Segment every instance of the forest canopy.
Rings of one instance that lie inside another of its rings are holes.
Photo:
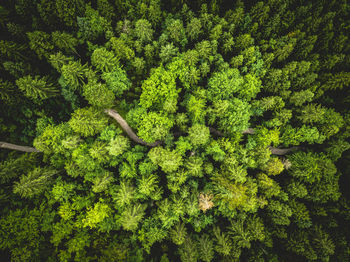
[[[347,0],[269,0],[265,1],[221,0],[5,0],[0,3],[0,252],[3,261],[157,261],[164,262],[229,261],[268,262],[315,261],[350,261],[350,127],[350,18],[350,5]]]

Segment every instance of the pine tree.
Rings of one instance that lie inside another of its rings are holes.
[[[50,168],[42,168],[38,167],[33,170],[26,175],[22,175],[19,181],[15,183],[13,192],[20,195],[25,198],[31,198],[35,196],[40,194],[47,189],[51,182],[54,175],[55,175],[59,172],[58,171]]]
[[[180,245],[184,244],[185,241],[187,237],[187,231],[184,223],[177,223],[170,231],[170,235],[171,239],[176,245]]]
[[[46,99],[48,98],[56,95],[58,91],[56,87],[50,82],[49,81],[48,77],[43,77],[37,76],[33,77],[29,75],[26,76],[21,78],[15,81],[18,87],[24,94],[26,96],[35,100],[42,99]]]
[[[136,204],[126,208],[124,212],[122,213],[121,217],[121,221],[123,229],[133,231],[137,229],[138,225],[144,216],[144,211],[145,207],[140,204]]]
[[[72,115],[72,117],[69,122],[68,122],[71,128],[76,132],[86,137],[88,136],[92,136],[100,132],[104,129],[107,124],[107,118],[103,116],[101,112],[91,107],[87,107],[89,108],[82,108],[75,111]]]

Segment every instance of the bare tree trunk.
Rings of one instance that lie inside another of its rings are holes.
[[[122,118],[118,112],[112,109],[108,109],[104,111],[108,114],[108,115],[112,117],[118,122],[121,127],[134,142],[144,145],[148,146],[153,147],[160,145],[162,143],[161,141],[157,141],[153,143],[148,143],[139,138],[133,131],[126,121]],[[276,148],[270,146],[269,149],[270,149],[272,154],[277,155],[285,155],[297,149],[299,149],[299,147],[294,147],[282,149]],[[209,127],[210,132],[218,136],[224,136],[224,134],[220,131],[212,127]],[[241,133],[246,134],[254,134],[255,130],[252,128],[249,128]],[[181,135],[180,131],[175,135]]]
[[[148,143],[141,139],[136,135],[128,124],[122,117],[118,112],[112,109],[108,109],[104,111],[106,112],[106,113],[117,121],[121,127],[134,142],[144,145],[152,147],[154,147],[162,143],[160,142],[162,141],[157,141],[153,143]]]
[[[21,146],[5,142],[0,141],[0,148],[4,148],[14,150],[25,152],[42,152],[33,147],[25,146]]]
[[[249,128],[245,130],[241,133],[246,134],[254,134],[255,132],[256,131],[252,128]]]
[[[269,149],[270,149],[272,154],[277,155],[285,155],[290,153],[300,148],[301,147],[296,146],[289,148],[282,149],[278,148],[275,148],[270,146]]]
[[[112,109],[106,109],[105,112],[117,121],[121,127],[134,142],[147,146],[152,147],[158,146],[158,145],[162,144],[162,141],[157,141],[153,143],[148,143],[141,139],[134,133],[132,129],[128,124],[122,117],[118,112]],[[25,152],[42,152],[33,147],[25,146],[21,146],[5,142],[0,142],[0,148],[4,148],[14,150]],[[296,146],[289,148],[282,149],[276,148],[270,146],[271,153],[275,155],[285,155],[300,148]],[[210,132],[218,136],[225,136],[222,132],[215,129],[209,126]],[[242,133],[244,134],[254,134],[255,132],[254,128],[249,128]]]
[[[220,131],[212,127],[209,127],[210,132],[218,136],[224,136],[224,134]]]

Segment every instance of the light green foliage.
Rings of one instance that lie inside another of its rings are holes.
[[[68,149],[74,149],[78,147],[79,143],[83,142],[82,141],[80,137],[76,135],[72,135],[67,137],[63,140],[62,139],[61,145],[62,143],[63,148]]]
[[[216,73],[209,79],[208,84],[208,97],[211,101],[224,100],[232,98],[234,94],[239,94],[242,90],[244,81],[240,74],[238,69],[228,69],[228,70],[221,72]]]
[[[58,173],[58,171],[53,169],[47,168],[40,168],[39,167],[31,171],[26,175],[22,175],[19,181],[15,183],[14,187],[13,192],[20,195],[21,197],[26,198],[31,198],[42,193],[49,186],[52,179],[54,175]]]
[[[271,178],[267,176],[267,175],[263,173],[259,173],[257,176],[258,182],[259,191],[261,191],[267,198],[271,198],[273,196],[278,196],[281,192],[281,188],[278,183]]]
[[[326,111],[323,118],[318,127],[321,133],[328,138],[338,133],[339,132],[340,128],[342,128],[344,124],[344,120],[342,116],[337,112],[333,109],[326,109]]]
[[[72,118],[68,122],[73,131],[78,133],[85,137],[88,136],[92,136],[100,132],[104,129],[107,124],[107,118],[99,111],[91,107],[87,107],[89,108],[82,108],[77,110],[72,114]]]
[[[130,144],[130,140],[124,136],[120,135],[111,140],[107,148],[110,155],[117,156],[121,155],[124,152],[129,148]]]
[[[144,215],[144,211],[145,207],[143,205],[139,204],[135,204],[126,208],[121,217],[121,221],[123,229],[131,231],[133,231],[137,229],[139,223],[142,219]]]
[[[242,90],[239,93],[239,97],[242,97],[243,99],[250,100],[253,98],[255,98],[258,93],[260,92],[261,86],[261,81],[255,76],[251,74],[248,74],[244,76],[244,81]]]
[[[199,239],[198,247],[200,259],[206,262],[211,262],[214,257],[214,249],[213,240],[211,240],[209,236],[203,233]]]
[[[91,105],[103,109],[110,108],[114,105],[115,101],[115,98],[113,93],[105,84],[99,83],[89,83],[83,86],[83,94],[85,98],[89,103]]]
[[[46,153],[58,152],[63,151],[66,147],[71,148],[72,148],[79,142],[78,139],[72,138],[68,140],[65,140],[67,142],[64,142],[64,140],[71,132],[71,130],[68,124],[64,123],[56,126],[52,125],[48,125],[42,133],[42,134],[35,139],[33,145],[34,143],[35,148]]]
[[[112,72],[102,73],[101,77],[106,83],[108,88],[117,96],[122,96],[123,92],[129,90],[131,87],[131,83],[127,76],[125,71],[119,67],[116,67]]]
[[[156,242],[160,242],[167,236],[167,232],[162,226],[159,220],[157,220],[153,218],[146,218],[142,226],[141,230],[139,230],[138,234],[139,234],[138,238],[141,242],[147,253],[150,253],[150,247]]]
[[[136,21],[135,26],[135,34],[138,39],[142,42],[147,42],[152,41],[154,29],[153,31],[152,26],[147,20],[143,19],[139,19],[141,20]]]
[[[218,142],[214,140],[215,141],[212,141],[206,149],[206,152],[212,156],[215,161],[223,161],[225,157],[225,153],[220,146]]]
[[[162,67],[158,67],[160,68],[155,69],[149,78],[143,82],[142,87],[142,92],[140,98],[140,105],[145,108],[153,108],[164,109],[169,108],[173,109],[169,112],[174,112],[174,109],[176,109],[178,94],[180,90],[176,88],[175,76],[171,73]],[[169,103],[171,107],[167,106]]]
[[[115,192],[112,193],[113,200],[116,202],[117,206],[117,207],[122,208],[126,206],[129,206],[136,198],[136,191],[134,187],[127,182],[125,181],[121,181],[120,184]]]
[[[161,47],[161,52],[160,50],[159,56],[162,62],[165,63],[171,62],[172,58],[176,56],[178,53],[178,48],[176,47],[171,43],[170,44],[166,44],[166,45]]]
[[[326,81],[322,87],[322,88],[326,90],[331,89],[342,89],[350,84],[350,73],[348,72],[339,72],[341,73],[333,74],[327,74],[324,76],[322,77],[326,79]]]
[[[309,228],[312,224],[308,209],[307,208],[304,203],[298,202],[294,200],[295,201],[290,201],[290,203],[289,204],[293,212],[293,214],[292,216],[295,221],[295,222],[299,228]]]
[[[149,197],[153,199],[161,198],[159,195],[158,181],[158,177],[154,174],[149,174],[151,175],[142,175],[138,182],[138,192],[145,196],[145,197]]]
[[[99,49],[95,49],[91,56],[91,61],[92,65],[96,67],[96,69],[97,69],[103,72],[112,72],[118,68],[119,64],[119,59],[110,51],[109,51],[104,48],[97,48]]]
[[[276,157],[272,157],[274,158],[270,158],[270,159],[266,164],[266,166],[262,169],[269,175],[277,175],[281,173],[284,169],[284,166],[282,162]]]
[[[139,123],[138,132],[139,137],[145,141],[150,143],[154,142],[158,140],[163,140],[169,132],[170,129],[173,125],[174,124],[172,120],[165,116],[155,112],[150,112],[142,118],[141,122]]]
[[[321,134],[320,133],[316,127],[311,127],[304,125],[300,128],[293,128],[292,126],[288,125],[287,125],[281,137],[281,141],[287,146],[292,145],[299,145],[300,143],[307,142],[311,144],[316,143],[321,143],[325,140],[325,136]]]
[[[232,135],[236,132],[241,132],[247,129],[249,124],[250,114],[251,116],[250,110],[250,106],[248,103],[241,100],[237,98],[234,98],[230,100],[219,100],[214,102],[213,115],[211,115],[210,123],[212,124],[216,118],[218,118],[217,122],[220,129],[229,135]]]
[[[179,248],[179,252],[181,260],[181,261],[186,262],[194,262],[198,261],[198,250],[195,242],[190,238],[192,237],[187,237],[183,245]]]
[[[247,187],[242,184],[236,183],[231,181],[227,178],[222,175],[217,175],[217,176],[212,179],[214,179],[214,183],[216,194],[216,198],[220,201],[220,205],[225,208],[227,207],[231,212],[240,207],[246,204],[248,198],[247,191]]]
[[[36,160],[37,160],[35,155],[33,154],[24,154],[19,157],[15,158],[9,158],[5,160],[0,163],[0,183],[3,184],[7,183],[13,179],[13,178],[17,178],[20,174],[25,172],[27,170],[33,169],[35,166]]]
[[[99,193],[107,190],[110,185],[114,180],[113,175],[109,172],[104,172],[94,180],[94,184],[92,188],[92,191],[96,193]]]
[[[292,196],[300,198],[304,198],[308,193],[306,186],[301,182],[298,182],[294,181],[290,183],[287,188],[289,194]]]
[[[321,121],[322,121],[323,118],[326,111],[325,108],[321,107],[320,105],[314,104],[309,104],[307,105],[301,109],[301,115],[298,117],[303,123],[308,124],[317,123]]]
[[[181,155],[180,155],[175,151],[171,151],[167,149],[165,149],[161,147],[157,147],[151,149],[148,154],[149,157],[153,163],[159,165],[162,169],[164,172],[168,173],[176,171],[182,164],[183,161]]]
[[[184,46],[187,42],[185,31],[182,21],[178,19],[170,19],[164,23],[166,23],[166,29],[165,31],[168,35],[171,41],[172,41],[177,44]]]
[[[135,56],[135,52],[125,40],[121,38],[112,37],[106,45],[106,47],[110,47],[114,52],[114,54],[118,59],[125,60],[130,60]]]
[[[235,48],[238,50],[242,50],[247,48],[253,44],[254,40],[251,36],[250,34],[243,34],[239,36],[235,42]]]
[[[215,250],[220,254],[225,255],[229,255],[232,248],[232,243],[229,237],[225,232],[221,232],[220,228],[219,227],[215,227],[214,226],[213,231],[216,241]]]
[[[58,180],[53,187],[51,192],[55,200],[60,202],[64,202],[69,200],[74,193],[74,188],[75,190],[76,186],[75,184],[65,182],[61,180]]]
[[[63,65],[67,65],[70,62],[68,61],[72,61],[73,58],[72,57],[68,57],[63,54],[63,53],[59,51],[55,54],[51,54],[48,60],[52,67],[56,69],[57,71],[61,73],[62,72],[61,70],[63,66]]]
[[[63,202],[59,207],[57,213],[61,216],[62,220],[67,221],[72,220],[72,219],[75,215],[75,211],[72,206],[69,202]]]
[[[194,63],[193,59],[195,60],[199,58],[197,57],[190,57],[191,55],[186,54],[188,55],[183,55],[179,57],[174,58],[172,62],[168,65],[169,71],[172,72],[174,76],[178,77],[183,87],[187,89],[194,89],[200,79],[200,71],[194,66],[189,66],[189,64]],[[202,95],[204,91],[197,90],[198,95],[203,97],[204,96],[199,94],[202,92]],[[196,52],[195,50],[192,51]]]
[[[79,89],[80,89],[80,87],[84,82],[85,77],[88,70],[86,64],[84,65],[77,61],[69,61],[68,64],[63,64],[61,68],[62,75],[65,81],[70,88],[74,90]]]
[[[107,144],[100,141],[95,141],[89,150],[89,154],[90,154],[92,158],[96,159],[96,161],[100,163],[104,163],[108,161],[109,160],[108,151],[106,145]]]
[[[209,140],[210,136],[210,132],[209,128],[203,125],[198,124],[194,124],[189,130],[189,138],[191,142],[194,146],[198,146],[205,145]]]
[[[182,189],[181,186],[185,183],[187,179],[189,174],[185,170],[181,169],[179,171],[173,172],[168,174],[167,177],[168,184],[167,185],[168,189],[175,193]]]
[[[108,205],[101,202],[99,202],[95,204],[93,208],[88,209],[86,216],[82,221],[83,222],[83,226],[86,227],[94,228],[106,218],[110,216],[109,215],[111,211],[110,207]]]
[[[44,99],[51,97],[56,96],[58,91],[56,87],[50,82],[49,83],[48,77],[43,77],[37,76],[33,77],[29,75],[26,76],[21,78],[15,81],[18,87],[24,94],[26,96],[30,98],[35,100]]]
[[[221,167],[221,172],[223,173],[231,179],[239,183],[244,183],[246,180],[247,173],[246,169],[242,168],[244,167],[240,165],[239,164],[237,160],[234,156],[226,156]]]
[[[314,96],[314,93],[309,90],[304,90],[299,92],[295,92],[291,95],[290,99],[290,103],[291,103],[297,106],[300,106],[307,102],[311,102]]]
[[[202,25],[200,19],[193,17],[190,21],[186,26],[186,31],[188,38],[192,40],[196,40],[198,37],[202,32]]]
[[[266,128],[256,128],[254,132],[254,135],[250,137],[256,142],[257,146],[267,147],[268,146],[272,145],[277,146],[279,143],[280,138],[279,137],[279,130],[273,129],[275,130],[270,130]]]
[[[260,100],[254,101],[254,105],[263,111],[271,110],[275,110],[283,108],[285,105],[285,104],[282,98],[277,96],[268,96],[270,97],[265,97]]]
[[[189,175],[197,177],[201,177],[203,176],[202,169],[203,161],[201,158],[194,156],[190,156],[187,161],[186,161],[184,165],[186,168]]]
[[[349,110],[349,3],[345,1],[240,1],[82,0],[14,0],[1,3],[0,10],[0,101],[0,251],[3,260],[20,261],[162,261],[245,261],[249,262],[278,261],[350,261],[349,200],[347,189],[349,162],[350,115]],[[115,109],[131,128],[134,134],[123,124],[107,114],[107,109]],[[35,147],[40,152],[26,153],[19,150]]]
[[[205,109],[206,105],[206,101],[202,98],[198,98],[195,96],[190,96],[190,97],[187,103],[187,109],[191,117],[192,122],[195,123],[197,122],[202,123],[204,122],[204,118],[206,113]]]
[[[265,236],[264,233],[264,226],[260,218],[255,217],[251,217],[247,219],[238,218],[240,219],[231,222],[231,224],[229,233],[232,235],[231,240],[232,238],[234,244],[241,248],[250,248],[251,244],[251,241],[256,240],[263,240]]]
[[[334,176],[337,170],[333,163],[322,154],[318,155],[319,154],[313,153],[297,152],[290,156],[289,158],[292,164],[291,168],[289,170],[290,174],[295,177],[307,183],[314,183],[320,181],[321,178],[326,177],[330,177]]]
[[[182,245],[184,242],[187,236],[187,232],[186,229],[185,224],[181,223],[179,223],[175,225],[170,231],[171,240],[177,245]]]
[[[267,207],[268,214],[270,217],[273,223],[277,225],[289,225],[290,223],[290,218],[292,215],[292,211],[290,207],[286,204],[277,200],[270,200],[270,201]]]

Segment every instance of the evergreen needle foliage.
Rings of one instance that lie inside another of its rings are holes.
[[[350,29],[350,4],[345,0],[195,0],[17,0],[0,2],[0,247],[1,261],[101,261],[156,262],[236,261],[261,262],[328,261],[341,262],[350,261],[350,197],[348,187],[350,183]]]

